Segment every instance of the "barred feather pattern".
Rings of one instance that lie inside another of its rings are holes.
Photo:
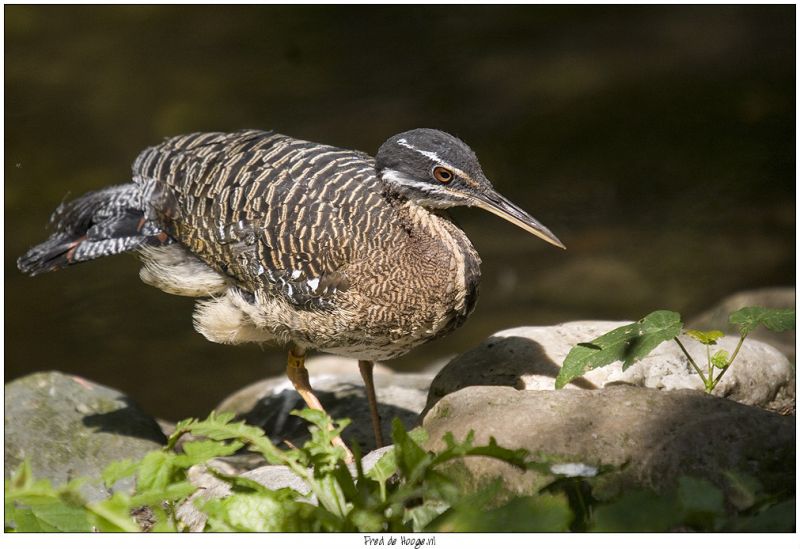
[[[87,258],[138,249],[145,263],[141,279],[172,293],[207,297],[195,310],[195,328],[210,340],[225,343],[264,341],[295,344],[365,360],[382,360],[397,356],[460,325],[472,311],[477,297],[480,259],[464,233],[445,217],[392,193],[376,175],[374,159],[364,153],[296,139],[270,131],[249,130],[232,133],[197,133],[171,138],[142,152],[133,164],[133,184],[100,191],[62,207],[55,213],[56,234],[70,235],[69,245],[79,238],[105,248],[86,248]],[[77,245],[69,261],[77,261],[85,245]]]
[[[324,305],[327,297],[347,288],[348,282],[339,269],[354,255],[354,247],[370,243],[366,236],[377,232],[379,220],[368,212],[382,200],[371,157],[365,154],[299,140],[271,132],[247,131],[234,134],[205,133],[176,137],[143,152],[134,164],[134,177],[151,188],[151,214],[167,232],[218,271],[231,277],[250,291],[268,287],[295,305]],[[353,218],[358,216],[358,207],[367,209],[363,222],[353,224]]]
[[[47,241],[34,247],[18,260],[18,267],[22,272],[33,275],[56,270],[69,265],[137,249],[144,244],[157,246],[171,242],[169,238],[158,226],[146,219],[142,207],[142,189],[137,184],[125,184],[91,192],[70,202],[64,202],[51,214],[50,222],[53,232]]]

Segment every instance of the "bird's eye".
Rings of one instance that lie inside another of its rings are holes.
[[[453,177],[453,173],[449,170],[440,166],[436,166],[433,171],[433,175],[436,180],[442,183],[448,183],[452,181]]]

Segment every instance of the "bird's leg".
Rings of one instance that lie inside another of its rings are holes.
[[[305,355],[305,351],[294,345],[289,349],[287,367],[287,376],[308,407],[325,412],[324,408],[319,400],[313,392],[310,384],[308,372],[304,365]],[[341,438],[338,435],[333,442],[344,449],[346,453],[346,462],[352,462],[353,458],[352,454]]]
[[[376,444],[376,448],[381,448],[383,445],[383,441],[381,425],[381,421],[378,409],[377,401],[373,379],[373,372],[374,362],[365,360],[359,360],[359,368],[364,381],[371,414],[371,417]]]

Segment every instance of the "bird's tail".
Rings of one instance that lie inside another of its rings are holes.
[[[88,193],[72,201],[62,203],[51,216],[50,223],[54,231],[46,241],[33,247],[17,261],[18,268],[24,273],[34,275],[56,270],[74,264],[135,249],[143,245],[157,245],[166,243],[171,239],[146,218],[142,205],[141,190],[138,185],[132,183],[107,188]]]

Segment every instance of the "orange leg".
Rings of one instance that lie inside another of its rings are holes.
[[[286,373],[289,379],[308,407],[325,412],[324,408],[317,397],[313,394],[309,379],[308,372],[304,365],[305,352],[297,347],[293,346],[289,349],[287,367]],[[337,436],[333,443],[345,449],[346,455],[346,460],[351,463],[353,459],[352,454],[341,438]]]
[[[365,383],[365,387],[370,408],[371,417],[376,444],[376,448],[382,448],[383,442],[381,423],[373,379],[373,369],[374,365],[372,361],[359,360],[359,368],[363,379]]]

